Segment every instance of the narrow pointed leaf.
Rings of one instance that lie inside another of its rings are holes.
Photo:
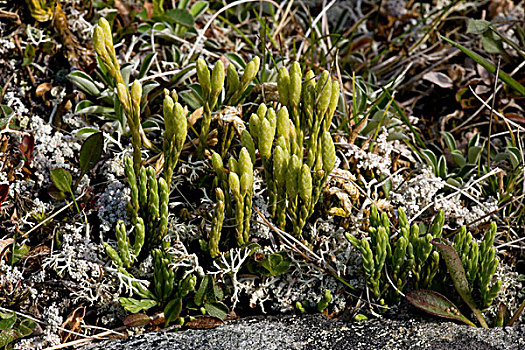
[[[442,131],[440,132],[447,146],[451,152],[458,149],[454,138],[451,133],[444,131]]]
[[[71,73],[67,76],[69,80],[84,92],[94,97],[98,97],[101,93],[99,89],[92,78],[84,72],[80,71],[76,71]]]
[[[196,18],[201,14],[207,9],[209,5],[207,1],[197,1],[196,3],[192,5],[191,9],[189,11],[193,18]]]
[[[137,77],[137,79],[141,79],[144,77],[151,67],[155,58],[157,54],[155,53],[151,53],[149,54],[148,54],[142,63],[140,67],[139,73]]]
[[[518,319],[525,308],[525,300],[523,300],[518,309],[511,318],[506,325],[507,326],[512,326]]]
[[[495,65],[490,62],[475,52],[470,50],[463,46],[445,37],[440,35],[441,38],[450,44],[454,46],[471,58],[490,72],[495,74],[497,69]],[[523,96],[525,96],[525,87],[506,73],[500,70],[498,76],[498,78],[502,80],[506,83],[513,89]]]
[[[507,307],[502,301],[499,305],[494,326],[497,327],[502,327],[507,323],[510,318],[510,313]]]

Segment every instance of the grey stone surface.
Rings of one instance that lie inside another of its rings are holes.
[[[331,320],[319,315],[260,317],[242,319],[229,322],[217,328],[205,330],[186,330],[171,332],[153,332],[135,336],[125,339],[94,342],[82,348],[82,350],[102,349],[107,350],[125,349],[129,350],[172,349],[243,349],[252,350],[299,349],[303,350],[312,349],[387,349],[391,350],[402,349],[507,349],[525,349],[525,325],[485,330],[439,320],[417,319],[378,319],[362,322],[343,322]]]

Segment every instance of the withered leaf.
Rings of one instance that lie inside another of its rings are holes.
[[[140,327],[144,326],[148,324],[152,321],[151,317],[143,313],[137,313],[126,316],[123,321],[123,322],[126,327]]]
[[[220,319],[216,317],[205,315],[206,316],[201,316],[197,318],[193,321],[188,322],[184,324],[187,327],[193,329],[208,329],[215,328],[224,324],[224,322]]]
[[[61,326],[62,328],[67,329],[73,332],[78,332],[80,329],[82,321],[85,315],[85,307],[81,306],[70,313],[66,320]],[[59,334],[63,343],[67,341],[71,338],[76,336],[69,332],[59,330]]]

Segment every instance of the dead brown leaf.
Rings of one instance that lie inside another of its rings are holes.
[[[154,14],[154,8],[152,3],[150,2],[144,2],[143,8],[146,10],[147,17],[151,20]]]
[[[135,313],[137,314],[132,314],[125,317],[123,321],[124,325],[127,327],[140,327],[144,326],[148,324],[152,321],[151,317],[143,313]]]
[[[131,21],[130,16],[131,6],[127,3],[121,0],[115,0],[114,5],[115,9],[117,10],[119,14],[122,19],[124,27],[128,27],[130,25]]]
[[[52,88],[53,87],[51,83],[47,82],[46,82],[38,85],[36,89],[35,94],[38,97],[43,97],[45,93],[49,92]]]
[[[202,117],[203,111],[203,107],[200,107],[192,113],[188,119],[188,128],[192,126],[196,123],[196,121]]]
[[[185,326],[192,329],[208,329],[215,328],[224,324],[224,322],[220,319],[216,317],[205,315],[207,316],[202,316],[197,318],[193,321],[192,321],[185,323]]]
[[[515,113],[507,113],[506,112],[505,117],[515,122],[522,123],[520,124],[525,124],[525,117],[522,116]]]
[[[508,14],[510,10],[512,10],[514,6],[514,2],[511,0],[492,0],[488,8],[490,17],[493,18],[500,14]]]
[[[65,322],[61,326],[62,328],[67,329],[71,331],[69,332],[65,331],[59,330],[59,334],[61,338],[62,343],[64,343],[71,339],[75,339],[78,337],[70,332],[75,332],[80,331],[81,323],[85,315],[85,307],[81,306],[70,313]]]
[[[9,184],[0,184],[0,205],[1,207],[2,202],[6,200],[9,192]]]
[[[42,262],[45,257],[49,256],[51,250],[48,246],[44,245],[40,245],[30,250],[23,260],[25,266],[28,271],[36,271],[42,269]]]
[[[226,124],[229,123],[233,125],[237,133],[240,135],[242,134],[242,131],[246,129],[245,123],[242,119],[242,106],[235,107],[227,106],[221,110],[219,114],[219,117],[222,122]]]
[[[423,75],[423,79],[431,82],[436,85],[437,85],[442,88],[452,88],[453,86],[453,82],[451,78],[445,74],[441,72],[429,72]]]
[[[0,240],[0,260],[3,260],[4,253],[4,249],[6,254],[8,250],[5,249],[10,245],[14,243],[14,239],[10,238],[2,240]]]

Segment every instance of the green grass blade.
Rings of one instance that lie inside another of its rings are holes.
[[[440,36],[442,39],[454,46],[471,58],[490,72],[495,74],[497,69],[495,65],[490,62],[475,52],[441,35]],[[499,71],[498,78],[502,80],[506,83],[512,88],[520,94],[525,97],[525,87],[506,73],[500,70]]]

